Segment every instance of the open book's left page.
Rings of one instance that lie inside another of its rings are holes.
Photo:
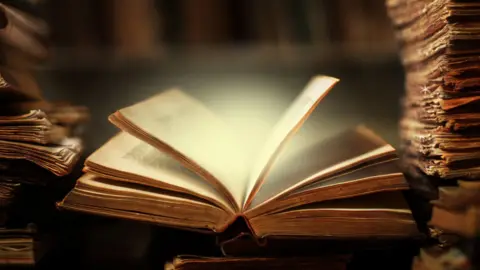
[[[177,161],[165,153],[131,135],[124,132],[120,132],[90,156],[86,159],[84,171],[91,174],[104,178],[124,182],[136,183],[141,185],[159,188],[165,193],[170,193],[167,191],[174,191],[208,201],[217,206],[232,213],[232,206],[224,196],[203,179],[194,173],[185,168]]]
[[[133,135],[167,153],[200,175],[213,186],[226,195],[234,205],[238,210],[245,194],[246,180],[249,168],[245,159],[240,153],[242,148],[240,142],[226,124],[197,100],[177,89],[173,89],[162,93],[144,101],[118,111],[110,117],[111,122],[121,129]]]

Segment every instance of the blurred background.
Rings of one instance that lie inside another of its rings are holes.
[[[228,118],[232,110],[241,102],[248,108],[250,120],[258,114],[273,120],[281,114],[314,74],[323,74],[338,77],[341,81],[317,108],[307,126],[315,137],[322,138],[363,122],[394,145],[398,145],[397,122],[400,115],[400,98],[403,92],[403,71],[398,58],[393,32],[383,0],[148,0],[2,0],[1,2],[22,8],[43,17],[51,27],[51,58],[37,72],[45,96],[51,100],[66,100],[89,107],[92,115],[85,138],[87,155],[99,147],[118,131],[107,119],[108,115],[120,108],[132,104],[171,87],[179,87],[206,103],[211,109]],[[93,261],[104,258],[135,260],[150,252],[157,261],[160,253],[167,258],[176,255],[173,250],[189,254],[195,245],[204,250],[205,241],[214,245],[214,240],[202,235],[183,233],[174,234],[171,230],[132,222],[65,213],[58,233],[57,257],[73,262],[83,255]],[[36,2],[36,7],[32,9],[29,2]],[[69,183],[66,192],[75,184]],[[185,241],[193,245],[184,245]]]
[[[136,102],[170,87],[179,86],[208,104],[214,110],[228,114],[228,108],[240,100],[248,105],[251,112],[266,113],[272,118],[279,115],[314,74],[324,74],[339,77],[341,81],[314,114],[315,123],[322,128],[315,136],[328,136],[345,128],[360,123],[365,123],[393,144],[397,145],[397,119],[399,115],[399,99],[402,93],[403,75],[397,55],[393,32],[382,0],[261,0],[64,0],[29,0],[38,4],[34,11],[51,25],[51,60],[41,69],[39,76],[45,95],[52,100],[65,99],[91,108],[92,118],[86,140],[89,151],[93,151],[115,133],[116,129],[107,122],[107,116],[119,108]],[[3,0],[3,2],[21,6],[26,0]]]

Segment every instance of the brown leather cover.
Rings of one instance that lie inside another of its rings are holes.
[[[306,238],[272,237],[257,239],[249,233],[241,233],[235,237],[230,239],[218,237],[217,242],[221,249],[223,254],[227,256],[311,256],[328,253],[347,254],[353,252],[371,250],[393,249],[393,248],[406,250],[414,248],[426,240],[424,236],[419,235],[417,238],[405,239],[377,239],[373,238],[369,239],[362,239]]]
[[[332,255],[333,256],[310,257],[306,257],[270,258],[261,258],[257,257],[251,258],[230,258],[232,257],[219,258],[192,256],[179,256],[173,259],[173,261],[165,265],[165,270],[190,270],[213,269],[264,269],[318,269],[341,270],[346,269],[350,256],[346,256]]]
[[[397,247],[411,248],[426,240],[425,234],[420,234],[415,237],[406,239],[390,238],[384,238],[378,239],[373,237],[368,239],[356,239],[352,238],[346,239],[342,239],[331,237],[298,237],[278,236],[258,238],[253,235],[247,220],[239,216],[223,233],[216,235],[216,241],[223,254],[227,256],[290,256],[301,256],[316,255],[328,253],[349,253],[360,250],[379,249]]]

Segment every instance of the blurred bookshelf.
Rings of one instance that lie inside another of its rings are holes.
[[[278,116],[314,74],[326,74],[340,78],[341,82],[311,117],[322,129],[316,136],[328,136],[353,125],[363,123],[372,128],[394,145],[398,142],[397,122],[399,117],[399,101],[403,91],[403,71],[398,59],[393,30],[387,16],[383,0],[77,0],[43,0],[41,12],[51,26],[52,58],[39,73],[39,79],[46,96],[51,99],[71,100],[91,108],[92,119],[87,129],[94,131],[86,134],[87,152],[92,151],[100,146],[117,131],[106,119],[115,110],[141,100],[170,87],[180,87],[220,112],[240,100],[252,100],[252,108]],[[278,104],[273,101],[275,96],[281,96],[284,103]]]
[[[89,68],[130,66],[131,62],[150,65],[194,65],[225,66],[229,64],[238,65],[303,65],[357,63],[375,64],[396,61],[396,46],[390,24],[386,14],[383,0],[261,0],[134,0],[50,0],[45,2],[42,11],[52,27],[52,61],[49,67],[72,68],[76,67]]]
[[[132,58],[119,56],[109,49],[84,50],[80,53],[72,52],[72,48],[55,48],[52,60],[43,68],[120,68],[131,67],[132,63],[136,67],[166,67],[170,69],[187,68],[191,69],[220,67],[226,70],[232,68],[236,69],[240,68],[267,69],[275,65],[280,65],[290,68],[326,65],[339,67],[350,64],[364,65],[377,64],[390,64],[397,61],[397,54],[395,50],[386,50],[381,46],[377,49],[370,47],[362,49],[357,47],[351,48],[341,45],[326,44],[322,45],[297,45],[293,47],[241,45],[206,47],[198,46],[171,46],[167,48],[158,48],[159,53],[153,53],[146,57]]]

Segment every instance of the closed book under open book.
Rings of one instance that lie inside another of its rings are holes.
[[[75,188],[58,204],[60,208],[141,221],[193,230],[223,232],[238,218],[244,218],[254,237],[280,236],[334,238],[365,238],[370,237],[405,238],[418,235],[417,225],[401,192],[409,187],[396,163],[398,159],[394,148],[364,126],[359,126],[329,139],[295,148],[289,147],[288,142],[338,80],[327,76],[318,76],[313,78],[276,124],[260,149],[247,144],[248,139],[238,136],[229,125],[195,99],[179,90],[170,90],[114,113],[108,119],[122,130],[88,158],[85,163],[85,175],[78,180]]]
[[[347,264],[350,260],[350,256],[345,256],[333,255],[322,257],[299,257],[262,258],[257,257],[251,258],[213,257],[203,257],[188,255],[180,255],[182,256],[177,256],[170,262],[166,263],[164,269],[167,270],[181,270],[224,269],[232,270],[239,269],[296,269],[300,268],[305,270],[310,269],[318,269],[341,270],[347,269]]]

